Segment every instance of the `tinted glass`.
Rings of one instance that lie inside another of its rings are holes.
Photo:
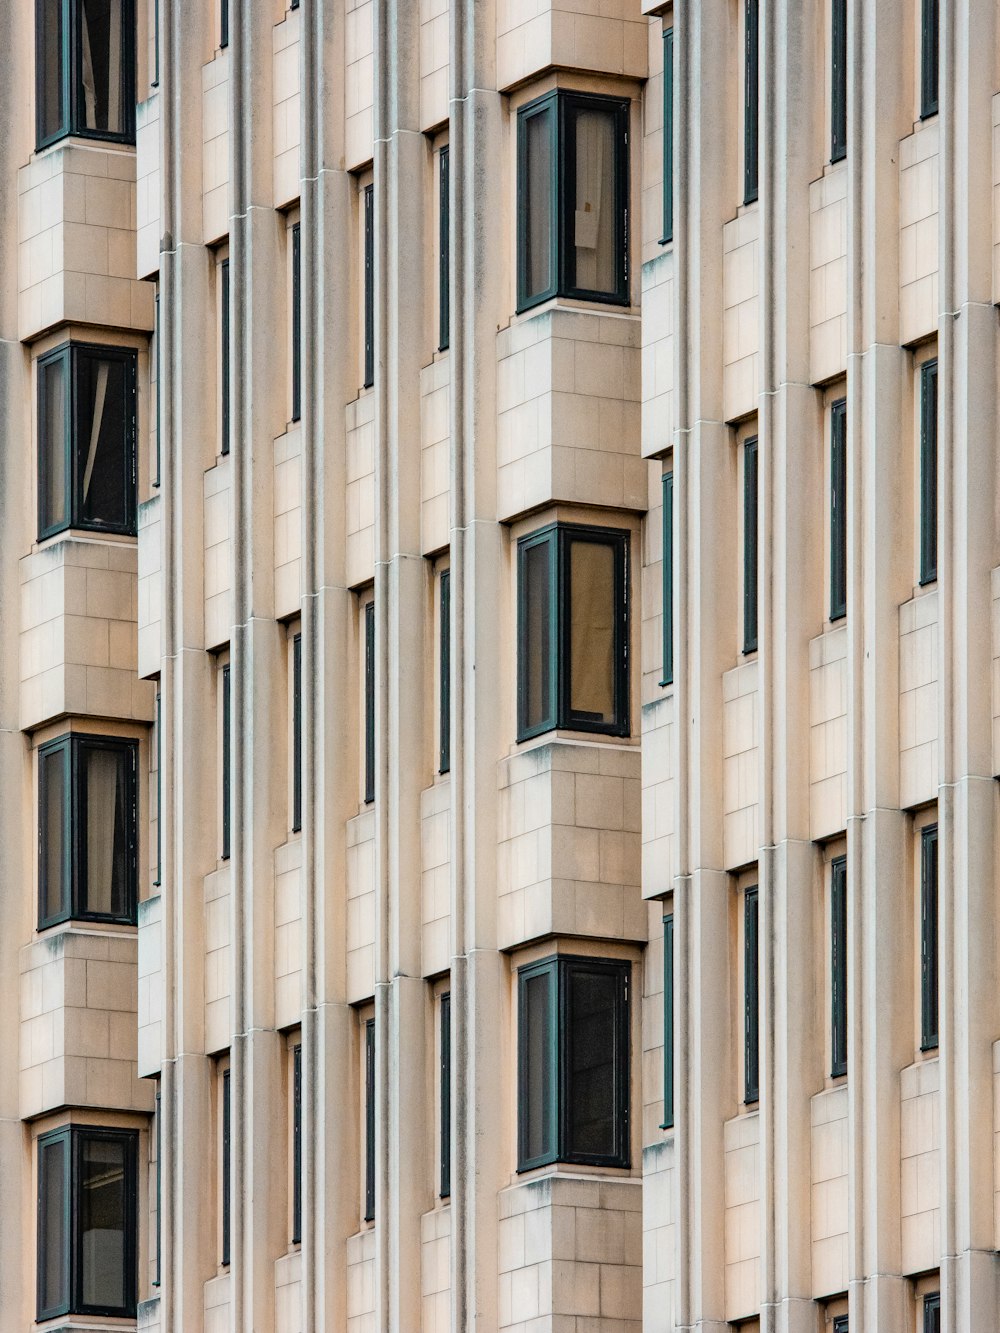
[[[65,881],[67,868],[66,859],[66,830],[68,823],[68,749],[64,747],[40,754],[41,825],[40,832],[40,892],[39,919],[44,922],[59,915],[68,901],[68,886]]]
[[[618,976],[574,970],[567,976],[569,1033],[568,1140],[567,1148],[570,1154],[611,1156],[616,1153],[615,1014]]]
[[[552,267],[553,238],[554,142],[555,104],[525,118],[522,125],[525,180],[522,185],[523,227],[523,297],[527,299],[550,290],[556,285]]]
[[[528,730],[554,720],[552,676],[551,607],[553,538],[522,548],[522,618],[521,635],[522,705],[524,712],[520,729]]]
[[[68,1200],[66,1196],[68,1137],[41,1142],[39,1149],[39,1213],[38,1312],[64,1310],[69,1304]]]
[[[67,400],[67,356],[63,356],[38,366],[39,386],[40,438],[40,530],[44,532],[66,525],[68,521],[66,464]]]
[[[84,1305],[115,1309],[126,1306],[126,1222],[128,1210],[126,1170],[127,1144],[121,1140],[90,1137],[82,1137],[80,1149],[78,1214],[80,1234],[80,1288]]]
[[[82,817],[84,842],[86,901],[82,906],[87,912],[119,916],[129,915],[129,772],[128,753],[122,750],[83,745],[80,749],[81,780],[83,787]]]
[[[63,128],[65,120],[63,43],[63,0],[42,0],[37,9],[37,62],[38,76],[36,94],[37,98],[38,140],[43,142],[56,134]]]
[[[127,363],[119,358],[106,358],[81,350],[77,357],[77,408],[75,448],[81,523],[86,526],[125,528],[134,523],[131,512],[134,445],[134,407],[131,375]]]
[[[522,1159],[530,1161],[544,1157],[554,1152],[551,1129],[555,1090],[552,1084],[551,1050],[553,1017],[552,1010],[552,973],[543,972],[525,978],[521,993],[521,1002],[525,1008],[522,1023],[523,1040],[521,1081],[522,1085]]]
[[[126,40],[123,0],[79,0],[80,79],[79,100],[81,129],[120,134],[124,130],[123,107],[123,44]]]
[[[619,224],[615,205],[617,189],[617,110],[586,108],[570,109],[570,150],[574,167],[574,196],[565,206],[574,209],[568,260],[573,272],[568,277],[569,285],[582,290],[614,295],[618,289],[617,254],[619,239],[615,232]]]
[[[573,718],[596,722],[614,722],[615,709],[615,550],[611,546],[594,542],[574,540],[570,546],[570,711]]]

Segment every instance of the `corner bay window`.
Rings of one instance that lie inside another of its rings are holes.
[[[69,528],[136,536],[136,404],[137,354],[132,349],[68,343],[38,359],[38,518],[39,540]]]
[[[36,0],[36,133],[38,149],[69,134],[118,142],[135,143],[135,17],[133,0]]]
[[[46,744],[39,751],[39,929],[67,919],[87,919],[135,924],[137,892],[137,743],[132,741],[74,733]]]
[[[629,1166],[629,999],[630,963],[562,955],[523,967],[518,972],[518,1171],[557,1161],[615,1167]]]
[[[518,113],[518,311],[556,296],[628,305],[628,100],[555,91],[527,105]]]
[[[628,734],[629,619],[627,590],[629,533],[621,531],[555,524],[518,541],[518,740],[523,740],[558,727],[624,736]]]
[[[137,1132],[69,1126],[38,1138],[37,1317],[39,1321],[68,1313],[134,1318],[136,1311],[137,1254]]]

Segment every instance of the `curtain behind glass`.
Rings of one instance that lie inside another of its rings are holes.
[[[530,729],[552,719],[550,601],[552,594],[550,569],[552,545],[551,539],[523,548],[522,577],[524,581],[524,608],[525,623],[521,630],[524,710],[523,729]]]
[[[39,140],[43,141],[58,133],[63,128],[65,119],[63,45],[63,0],[43,0],[38,10],[38,85],[36,89]]]
[[[569,1151],[573,1154],[610,1156],[616,1153],[615,1116],[615,1004],[618,979],[612,975],[581,972],[570,972],[569,981],[570,1034],[571,1046],[569,1114]]]
[[[83,523],[123,527],[129,522],[127,489],[130,471],[126,366],[120,359],[105,359],[81,353],[78,357],[78,410],[76,447],[78,456],[81,519]]]
[[[81,128],[102,132],[119,133],[123,132],[121,79],[122,75],[122,44],[123,0],[80,0],[81,82],[83,122]]]
[[[614,294],[617,289],[616,263],[615,161],[616,122],[615,112],[587,109],[576,112],[574,140],[576,189],[574,237],[575,287],[583,290]]]
[[[572,716],[590,721],[613,722],[615,709],[614,687],[615,611],[615,549],[611,546],[588,541],[572,541],[570,547],[570,711]]]
[[[524,124],[527,176],[525,202],[526,250],[525,296],[529,297],[550,290],[554,284],[552,269],[552,194],[554,186],[553,155],[553,120],[556,109],[552,106],[528,117]]]
[[[66,749],[59,749],[41,755],[41,786],[43,794],[44,823],[42,828],[43,900],[40,904],[39,917],[44,921],[59,915],[68,896],[64,882],[66,805],[68,798],[66,779]]]
[[[41,1252],[38,1257],[39,1288],[38,1293],[39,1312],[64,1308],[69,1304],[67,1219],[68,1215],[66,1156],[69,1147],[67,1139],[61,1138],[41,1144],[39,1150],[39,1237]]]
[[[67,521],[66,434],[66,387],[67,365],[65,357],[60,357],[39,367],[43,439],[40,446],[44,452],[43,507],[41,526],[43,531],[64,525]]]
[[[86,911],[119,916],[127,915],[127,812],[126,755],[120,751],[87,747],[81,753],[85,791],[86,827]]]
[[[119,1309],[125,1307],[125,1231],[127,1210],[125,1157],[126,1145],[120,1141],[84,1137],[80,1149],[79,1210],[81,1275],[82,1296],[85,1305]]]

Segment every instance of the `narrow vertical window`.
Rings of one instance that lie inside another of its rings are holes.
[[[365,777],[365,803],[371,803],[375,796],[375,690],[376,682],[375,659],[375,610],[374,601],[369,601],[365,606],[365,658],[364,713]]]
[[[920,568],[919,580],[922,587],[937,579],[937,449],[938,363],[936,359],[923,363],[920,369]]]
[[[150,85],[155,88],[159,86],[160,56],[160,5],[159,0],[153,0],[153,14],[152,18],[154,50],[154,58],[153,63],[154,67],[153,78]]]
[[[830,161],[836,162],[845,158],[847,150],[847,0],[831,0],[831,138]]]
[[[162,1218],[162,1149],[163,1145],[162,1124],[162,1102],[160,1082],[157,1078],[157,1090],[155,1096],[155,1146],[156,1158],[155,1181],[155,1206],[156,1210],[155,1231],[155,1274],[152,1286],[159,1288],[161,1284]]]
[[[228,1266],[230,1262],[231,1246],[231,1091],[230,1070],[226,1069],[222,1075],[221,1093],[222,1103],[221,1147],[221,1266]]]
[[[221,858],[225,860],[230,858],[231,849],[231,687],[230,664],[225,664],[222,669],[222,838]]]
[[[363,388],[371,388],[374,382],[374,202],[373,185],[369,185],[364,188],[363,201],[364,327],[364,375]]]
[[[758,199],[758,135],[759,113],[759,0],[745,0],[744,118],[744,204],[750,204]]]
[[[450,162],[448,146],[443,146],[439,153],[439,284],[438,292],[439,308],[439,352],[448,349],[450,341],[450,214],[449,183]]]
[[[838,1077],[847,1073],[847,1041],[848,1037],[847,1012],[847,870],[846,857],[840,856],[831,862],[831,888],[830,893],[831,929],[831,1077]]]
[[[663,159],[662,228],[661,245],[673,240],[673,139],[674,135],[673,72],[674,53],[673,28],[669,27],[663,31]]]
[[[941,1328],[940,1309],[940,1293],[925,1295],[923,1305],[923,1322],[922,1333],[940,1333]]]
[[[293,683],[292,690],[293,722],[292,771],[292,832],[300,832],[302,824],[302,637],[300,632],[293,636],[292,645]]]
[[[744,1065],[745,1085],[744,1100],[747,1105],[759,1101],[759,964],[758,941],[758,887],[754,886],[745,890],[744,899]]]
[[[450,570],[445,569],[440,574],[439,634],[440,681],[439,686],[439,770],[442,774],[450,772],[450,713],[451,667],[450,649],[451,645],[450,578]]]
[[[544,968],[522,969],[519,975],[518,1008],[518,1035],[519,1169],[524,1170],[553,1161],[557,1152],[557,1115],[558,1061],[557,1038],[557,972],[554,964]]]
[[[230,286],[229,259],[225,258],[219,264],[220,284],[220,387],[221,430],[220,451],[221,455],[228,455],[230,451]]]
[[[939,63],[939,0],[921,0],[921,57],[920,80],[920,115],[921,121],[938,113]]]
[[[928,1051],[938,1048],[938,1022],[939,1000],[938,973],[938,828],[936,824],[927,826],[921,831],[921,908],[920,912],[921,934],[921,1051]]]
[[[364,1221],[374,1221],[375,1213],[375,1100],[376,1086],[375,1063],[375,1019],[368,1019],[365,1024],[365,1202]]]
[[[37,1279],[37,1317],[39,1321],[68,1312],[71,1304],[70,1289],[71,1172],[69,1130],[40,1139],[38,1145]]]
[[[744,633],[743,650],[744,654],[755,652],[758,646],[758,442],[756,437],[747,440],[744,446],[743,563],[743,627]]]
[[[440,1173],[439,1194],[441,1198],[450,1198],[451,1130],[451,1020],[450,1015],[451,1003],[450,992],[441,996],[440,1010]]]
[[[300,1042],[292,1047],[292,1098],[293,1102],[292,1127],[292,1229],[291,1240],[293,1244],[301,1243],[302,1217],[302,1048]]]
[[[831,442],[830,453],[831,470],[830,475],[830,606],[829,617],[831,621],[842,618],[846,613],[847,581],[847,495],[846,400],[841,398],[832,404],[830,419]]]
[[[296,222],[291,229],[292,261],[292,294],[291,365],[292,371],[291,400],[291,421],[300,421],[301,413],[301,241],[300,223]]]
[[[849,1333],[849,1315],[841,1315],[835,1317],[833,1321],[833,1333]]]
[[[156,874],[153,887],[160,888],[162,883],[163,807],[163,709],[162,684],[158,682],[155,700],[156,773],[156,781],[154,794],[156,817]]]
[[[671,472],[663,475],[662,486],[663,518],[662,585],[663,642],[662,647],[663,660],[661,685],[665,686],[673,683],[674,671],[673,577],[673,476]]]
[[[663,917],[663,943],[664,1021],[664,1110],[661,1128],[668,1129],[674,1127],[674,919],[672,914]]]
[[[161,343],[160,320],[160,294],[157,290],[154,305],[154,331],[152,355],[152,372],[155,377],[154,423],[155,435],[154,466],[153,488],[159,488],[161,481]]]
[[[229,0],[220,0],[220,49],[228,48],[229,40]]]

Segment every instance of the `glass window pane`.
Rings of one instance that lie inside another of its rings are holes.
[[[63,46],[63,0],[43,0],[38,9],[37,57],[38,85],[36,91],[39,142],[43,142],[58,133],[63,128],[65,120]]]
[[[40,530],[44,532],[63,526],[68,522],[66,463],[66,390],[67,360],[63,356],[39,366],[39,452],[41,501]]]
[[[81,1136],[79,1166],[78,1196],[80,1288],[84,1305],[120,1310],[126,1303],[126,1239],[127,1199],[126,1164],[127,1143],[121,1139]]]
[[[611,545],[588,541],[573,540],[570,546],[570,680],[569,700],[572,719],[612,723],[615,719],[615,550]]]
[[[520,728],[522,732],[544,725],[554,723],[552,667],[551,620],[551,568],[554,537],[522,548],[521,574],[522,584],[522,624],[520,628],[521,643],[522,701],[523,715]]]
[[[56,1312],[69,1306],[68,1210],[66,1156],[69,1146],[66,1137],[42,1142],[39,1147],[39,1243],[38,1266],[38,1312]]]
[[[77,356],[77,415],[75,444],[81,525],[126,528],[132,523],[131,485],[134,438],[130,376],[125,361],[87,353]]]
[[[523,295],[525,299],[547,292],[554,287],[554,275],[552,271],[552,227],[554,175],[553,150],[553,133],[554,105],[527,117],[523,121],[524,179],[522,186],[524,241]]]
[[[616,1033],[615,1010],[619,980],[616,975],[574,969],[568,974],[569,1054],[569,1077],[567,1093],[568,1154],[611,1156],[617,1151],[615,1116],[616,1097],[615,1076]]]
[[[575,164],[575,198],[567,205],[574,208],[571,251],[574,275],[571,285],[578,289],[614,295],[618,288],[616,255],[618,219],[616,215],[616,111],[582,107],[574,113],[571,150]]]
[[[40,795],[41,838],[40,857],[40,891],[39,920],[45,922],[60,914],[67,900],[65,831],[68,821],[67,803],[68,799],[67,764],[68,752],[64,747],[41,754]]]
[[[128,755],[122,750],[91,746],[81,746],[81,777],[84,789],[85,826],[82,832],[86,843],[83,850],[86,869],[86,902],[83,907],[87,912],[123,916],[129,914],[128,889],[129,876],[128,825],[129,816]]]
[[[119,134],[123,132],[123,98],[122,93],[124,0],[80,0],[80,99],[79,103],[80,129]]]
[[[553,1151],[550,1129],[553,1120],[554,1090],[552,1082],[551,1048],[553,1017],[551,1010],[552,998],[551,973],[543,972],[528,977],[524,983],[521,998],[525,1008],[523,1027],[524,1040],[521,1113],[524,1117],[522,1158],[529,1161],[545,1157]]]

